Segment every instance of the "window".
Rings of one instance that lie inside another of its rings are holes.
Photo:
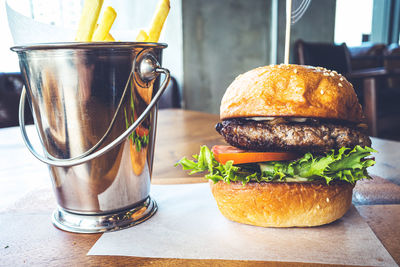
[[[349,46],[360,46],[364,40],[365,42],[370,40],[372,25],[373,0],[337,0],[336,5],[335,31],[335,35],[334,39],[335,43],[341,43],[345,42]]]

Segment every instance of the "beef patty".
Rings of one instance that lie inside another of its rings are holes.
[[[371,140],[363,129],[353,126],[317,120],[313,119],[309,119],[304,122],[291,122],[282,118],[271,121],[260,121],[240,119],[233,119],[225,120],[216,125],[216,129],[225,139],[231,145],[242,149],[260,151],[291,151],[314,152],[320,153],[328,151],[332,149],[338,149],[342,147],[354,148],[357,144],[363,147],[371,145]]]

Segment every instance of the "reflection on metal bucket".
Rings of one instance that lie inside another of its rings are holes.
[[[157,206],[149,195],[153,159],[157,114],[156,103],[169,82],[169,72],[159,66],[164,44],[139,43],[60,43],[12,48],[18,55],[36,125],[44,149],[45,157],[41,156],[32,147],[26,135],[23,114],[20,113],[21,131],[28,147],[35,156],[49,165],[50,172],[59,207],[54,213],[53,221],[56,226],[67,231],[88,233],[119,229],[139,223],[151,216],[156,210]],[[159,90],[159,73],[167,74],[163,83]],[[21,96],[21,110],[25,102],[25,91]]]

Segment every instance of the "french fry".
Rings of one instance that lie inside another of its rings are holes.
[[[147,41],[149,36],[147,34],[144,30],[140,30],[139,34],[137,35],[136,40],[138,42],[145,42]]]
[[[114,37],[113,37],[109,32],[104,40],[105,41],[111,42],[115,41]]]
[[[96,42],[97,41],[102,41],[106,40],[108,34],[112,26],[117,15],[117,14],[114,9],[110,6],[108,6],[104,12],[102,16],[101,21],[99,25],[94,32],[92,39],[92,41]]]
[[[91,41],[93,34],[99,15],[103,2],[103,0],[85,0],[78,28],[77,34],[75,40],[81,42],[87,42]]]
[[[113,42],[115,41],[115,38],[110,34],[112,33],[108,33],[104,40],[104,41]],[[99,25],[96,25],[95,28],[95,33],[97,29]]]
[[[160,0],[157,6],[154,17],[153,17],[151,26],[148,34],[148,38],[147,42],[158,42],[162,28],[167,17],[170,9],[170,1],[168,0]]]

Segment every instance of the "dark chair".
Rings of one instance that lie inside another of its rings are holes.
[[[349,47],[350,56],[351,64],[352,71],[370,68],[377,68],[383,66],[383,55],[386,49],[386,44],[378,44],[367,42],[359,46]]]
[[[349,51],[346,44],[337,45],[329,43],[317,43],[305,42],[302,40],[297,40],[295,44],[295,60],[297,64],[316,66],[324,67],[331,70],[335,70],[339,73],[345,75],[351,72],[350,57]]]
[[[19,125],[18,116],[18,111],[20,95],[22,90],[23,84],[22,76],[18,73],[0,73],[0,128],[6,127],[17,126]],[[27,124],[33,124],[33,119],[29,108],[25,106],[25,119]]]
[[[159,109],[176,108],[180,108],[182,107],[181,102],[181,97],[176,79],[175,78],[171,76],[171,80],[166,90],[161,97],[161,98],[158,104]]]
[[[388,70],[393,70],[400,69],[400,48],[399,44],[392,44],[386,48],[384,52],[383,63],[384,67]],[[390,88],[400,88],[400,76],[396,77],[390,77],[387,82],[387,86]]]
[[[363,69],[352,71],[350,54],[349,50],[345,44],[338,45],[329,43],[314,43],[298,40],[295,44],[295,60],[296,64],[319,66],[338,71],[349,79],[355,86],[355,90],[363,106],[365,115],[369,128],[369,132],[370,136],[387,137],[395,139],[400,138],[400,105],[397,104],[397,100],[400,99],[400,88],[397,90],[388,89],[385,84],[389,77],[400,75],[400,69],[385,69],[384,67]]]

